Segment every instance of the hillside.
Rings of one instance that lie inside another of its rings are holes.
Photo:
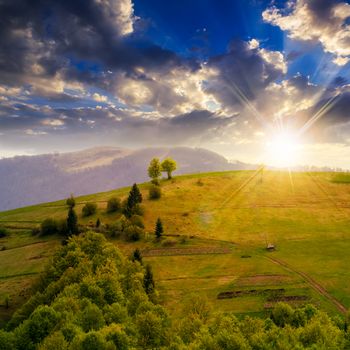
[[[151,158],[156,157],[164,158],[168,156],[175,158],[178,162],[179,166],[178,174],[198,172],[249,169],[255,167],[242,163],[230,163],[223,157],[213,152],[203,149],[195,149],[183,147],[173,148],[151,148],[136,150],[108,147],[101,147],[77,152],[31,156],[20,156],[0,160],[0,191],[1,195],[0,210],[6,210],[49,201],[58,200],[67,196],[71,193],[81,195],[111,190],[120,187],[129,185],[130,183],[147,181],[147,175],[144,170]]]
[[[337,180],[338,176],[331,173],[292,173],[269,171],[259,173],[252,171],[234,171],[180,176],[171,181],[162,181],[162,199],[155,201],[148,200],[148,184],[141,185],[145,208],[145,223],[148,236],[138,242],[130,243],[117,239],[111,239],[124,253],[129,254],[138,247],[144,252],[146,261],[153,266],[155,278],[161,295],[163,305],[176,314],[178,302],[191,293],[208,297],[218,309],[232,311],[239,314],[262,314],[279,300],[299,305],[310,302],[332,314],[343,314],[350,306],[350,283],[343,283],[350,280],[349,264],[350,234],[349,218],[350,212],[350,182]],[[25,298],[29,283],[43,268],[45,263],[59,243],[60,237],[43,238],[31,235],[30,230],[47,217],[65,218],[67,211],[65,203],[60,201],[0,213],[0,224],[10,229],[10,236],[0,239],[0,244],[6,250],[0,251],[1,281],[0,298],[7,293],[12,295],[15,305],[21,304]],[[106,201],[113,196],[125,198],[130,188],[123,188],[114,191],[79,197],[76,208],[81,223],[95,223],[98,216],[103,225],[115,222],[119,214],[106,214]],[[153,231],[157,217],[162,217],[166,234],[171,235],[162,242],[154,242]],[[91,217],[81,218],[81,208],[88,200],[98,204],[98,213]],[[267,243],[275,244],[276,250],[271,252],[266,250]]]
[[[292,349],[349,349],[349,339],[348,322],[339,318],[333,318],[309,304],[301,307],[293,308],[285,303],[278,303],[266,318],[251,317],[239,318],[233,314],[215,310],[207,299],[197,295],[189,295],[182,303],[178,303],[178,309],[181,316],[177,319],[158,303],[159,297],[154,285],[152,270],[149,264],[145,265],[142,257],[128,259],[100,233],[89,232],[70,238],[67,244],[58,249],[52,261],[43,274],[32,296],[15,314],[4,330],[0,328],[0,348],[6,350],[69,350],[166,349],[237,349],[248,350],[271,349],[281,350]]]

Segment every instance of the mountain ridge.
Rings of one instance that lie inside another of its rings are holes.
[[[243,163],[233,163],[217,153],[201,148],[177,147],[164,147],[146,148],[133,150],[116,147],[98,147],[75,152],[46,154],[34,156],[18,156],[10,158],[0,159],[0,191],[1,195],[0,211],[46,202],[57,200],[67,197],[71,192],[75,195],[83,195],[98,192],[102,192],[129,185],[135,182],[143,182],[147,180],[147,167],[150,160],[155,157],[161,158],[172,157],[179,163],[177,174],[214,171],[253,169],[257,166]]]

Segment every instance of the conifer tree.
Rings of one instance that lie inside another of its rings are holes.
[[[125,210],[125,214],[129,217],[132,215],[134,207],[138,204],[142,202],[142,195],[136,183],[132,186],[132,187],[129,193],[129,195],[127,201]]]
[[[68,236],[70,236],[78,233],[78,219],[74,209],[72,208],[74,207],[70,207],[68,212],[67,221],[67,232]]]
[[[152,294],[155,288],[155,282],[154,282],[152,269],[150,265],[148,265],[147,264],[146,269],[144,276],[144,280],[143,282],[145,291],[148,295]]]
[[[69,207],[74,208],[76,203],[73,194],[71,194],[69,198],[66,201],[66,203]]]
[[[162,223],[160,218],[158,218],[156,223],[155,230],[155,235],[157,239],[161,238],[162,235],[164,231]]]
[[[100,218],[98,218],[96,222],[96,226],[95,224],[96,228],[99,228],[101,224]]]
[[[137,247],[136,251],[135,249],[132,256],[132,260],[135,261],[141,262],[139,263],[142,264],[142,256],[141,252]]]

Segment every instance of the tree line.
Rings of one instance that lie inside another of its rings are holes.
[[[268,318],[247,317],[238,319],[233,313],[215,311],[205,298],[198,296],[189,296],[183,305],[179,305],[180,317],[173,319],[158,302],[159,297],[154,283],[152,270],[148,265],[144,266],[140,252],[135,251],[129,259],[124,255],[100,233],[88,232],[82,235],[70,237],[66,245],[59,249],[37,284],[33,296],[13,316],[6,329],[0,330],[0,350],[86,350],[149,349],[197,350],[204,349],[210,350],[225,349],[259,350],[314,349],[335,350],[350,349],[350,335],[349,318],[332,317],[310,305],[294,309],[282,303],[276,305]]]

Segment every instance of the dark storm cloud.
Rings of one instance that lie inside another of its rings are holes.
[[[0,76],[1,82],[8,85],[30,83],[26,78],[34,74],[46,77],[52,77],[59,72],[67,79],[76,79],[83,82],[91,83],[95,80],[97,84],[108,86],[104,81],[109,77],[103,75],[103,71],[119,69],[130,72],[137,66],[141,66],[147,69],[166,69],[170,67],[185,64],[175,53],[134,36],[125,37],[123,32],[124,28],[118,17],[119,9],[114,10],[115,16],[111,9],[112,5],[117,7],[118,2],[86,0],[34,0],[30,1],[20,0],[5,0],[0,3]],[[80,61],[96,64],[92,69],[83,69]],[[39,65],[39,71],[35,73],[35,65]],[[130,0],[119,0],[126,3]]]
[[[232,106],[245,104],[244,99],[254,101],[259,93],[274,80],[282,75],[281,70],[274,65],[266,61],[262,56],[258,48],[252,48],[244,41],[236,40],[230,43],[227,53],[211,58],[208,63],[209,67],[216,69],[219,73],[218,77],[208,82],[207,91],[215,95],[224,106]]]
[[[336,0],[309,0],[308,2],[308,6],[310,10],[315,16],[315,20],[320,22],[325,21],[329,21],[333,16],[332,11],[335,5],[341,2],[342,1]]]

